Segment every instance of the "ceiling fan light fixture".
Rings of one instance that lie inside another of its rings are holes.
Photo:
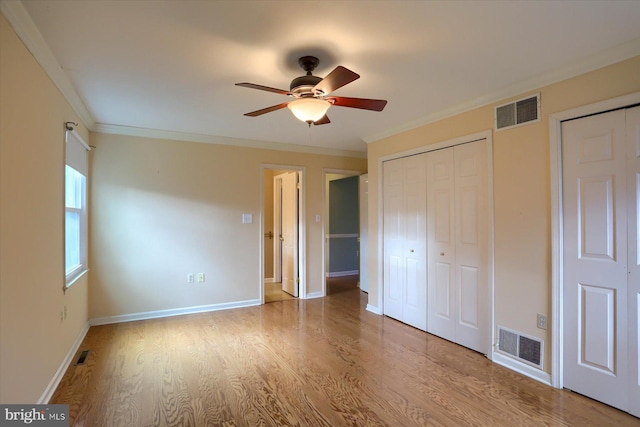
[[[319,121],[324,116],[331,105],[332,104],[328,101],[311,97],[299,99],[289,102],[287,106],[298,119],[306,123]]]

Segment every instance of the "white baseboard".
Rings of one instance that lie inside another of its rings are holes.
[[[305,298],[306,299],[321,298],[325,296],[321,290],[320,292],[316,292],[308,293],[307,294]]]
[[[326,273],[326,277],[340,277],[357,275],[359,274],[359,270],[350,270],[352,271],[348,271],[330,272]]]
[[[539,381],[547,385],[552,386],[551,379],[551,375],[548,373],[504,355],[494,351],[492,354],[492,358],[493,362],[520,373],[535,380]]]
[[[90,327],[89,321],[87,322],[76,339],[74,343],[63,360],[61,364],[36,404],[48,404],[53,394],[57,388],[72,361],[74,356],[81,345]]]
[[[377,307],[370,305],[372,304],[367,304],[366,309],[368,311],[378,315],[382,315],[383,314],[381,310]]]
[[[90,319],[90,325],[92,326],[142,320],[176,316],[190,314],[222,310],[261,305],[261,301],[257,299],[255,300],[249,300],[200,306],[189,307],[185,308],[161,310],[123,315],[105,317]]]
[[[264,283],[275,283],[275,279],[273,278],[264,278]]]

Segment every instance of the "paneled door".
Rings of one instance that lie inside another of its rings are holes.
[[[429,153],[427,162],[428,176],[429,181],[427,198],[428,208],[428,250],[429,254],[428,263],[428,322],[427,329],[430,333],[455,342],[456,338],[457,309],[456,298],[456,239],[455,200],[454,153],[453,149],[443,149]]]
[[[388,161],[383,164],[383,186],[384,268],[384,314],[420,329],[426,331],[427,316],[426,295],[427,291],[426,274],[426,154],[421,154],[404,158]]]
[[[427,162],[428,296],[428,332],[483,353],[488,354],[488,257],[491,249],[489,235],[490,226],[488,198],[487,153],[486,139],[428,153]]]
[[[282,185],[282,211],[281,215],[282,227],[282,233],[280,237],[282,244],[282,290],[293,296],[298,297],[298,215],[297,209],[298,205],[297,199],[298,189],[298,185],[297,172],[290,172],[283,176]]]
[[[368,206],[368,174],[359,175],[359,277],[360,289],[365,292],[369,293],[368,278]]]
[[[628,234],[630,238],[628,246],[628,267],[629,273],[628,277],[629,325],[629,360],[630,388],[629,399],[630,405],[629,412],[640,418],[640,106],[626,111],[627,139],[627,166]]]
[[[640,415],[640,401],[638,367],[638,306],[640,299],[638,264],[638,198],[640,183],[640,107],[629,110],[619,110],[562,123],[562,142],[564,233],[563,276],[564,322],[564,385],[568,388],[620,409]]]

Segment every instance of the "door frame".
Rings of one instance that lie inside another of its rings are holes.
[[[485,139],[487,144],[487,180],[489,205],[489,228],[488,235],[490,251],[488,258],[487,275],[487,301],[488,305],[487,322],[488,331],[487,358],[493,361],[495,354],[495,321],[494,298],[494,277],[495,240],[494,195],[493,134],[492,129],[451,139],[380,157],[377,164],[378,170],[378,205],[377,238],[379,243],[377,247],[377,259],[381,261],[384,257],[384,247],[383,210],[384,206],[383,193],[383,162],[446,148]],[[367,303],[367,310],[377,314],[384,315],[384,280],[383,263],[379,262],[377,266],[377,292],[377,308]]]
[[[327,220],[329,216],[329,201],[327,197],[329,189],[327,183],[327,174],[333,174],[344,175],[344,178],[361,175],[367,172],[361,172],[363,171],[341,169],[323,168],[322,199],[322,219],[321,223],[322,235],[322,253],[321,268],[322,276],[321,280],[322,286],[321,296],[324,297],[327,295],[326,280],[327,279],[326,272],[327,258],[326,260],[328,246],[327,243]]]
[[[279,164],[262,164],[260,168],[260,211],[259,232],[260,244],[259,255],[260,265],[259,272],[260,276],[259,281],[259,292],[261,304],[265,304],[264,285],[264,274],[265,270],[264,257],[265,250],[264,233],[265,227],[264,223],[265,211],[265,170],[284,170],[297,173],[299,180],[298,215],[298,273],[300,281],[298,291],[300,299],[310,298],[307,294],[307,283],[306,238],[306,212],[305,208],[306,182],[306,171],[305,167]],[[268,185],[274,185],[272,180]]]
[[[562,121],[603,113],[612,110],[626,108],[640,103],[640,91],[630,94],[552,114],[549,117],[551,192],[551,241],[552,245],[551,292],[552,303],[551,316],[551,385],[556,388],[563,388],[564,384],[563,359],[563,347],[564,343],[563,332],[563,267],[563,224],[564,214],[562,200],[562,158],[561,154],[562,144]]]

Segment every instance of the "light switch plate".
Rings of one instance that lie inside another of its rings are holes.
[[[252,224],[253,222],[253,218],[252,214],[248,213],[244,213],[242,217],[242,223],[245,224]]]

